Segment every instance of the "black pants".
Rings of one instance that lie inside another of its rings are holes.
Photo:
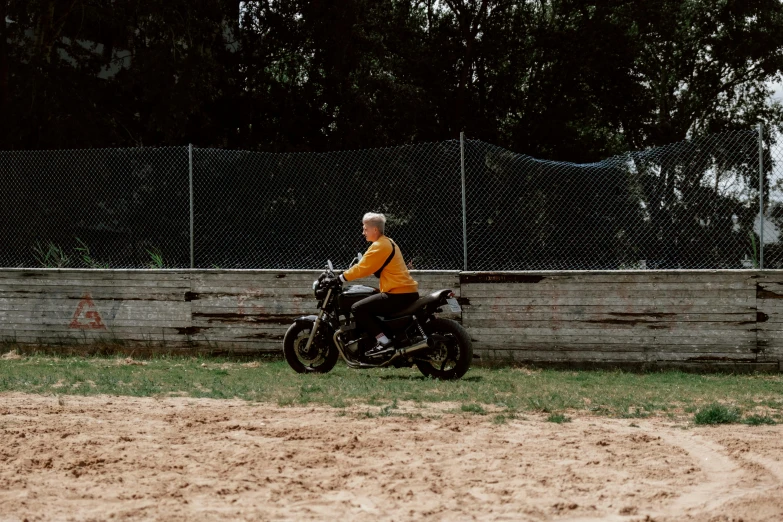
[[[384,293],[376,294],[356,302],[352,306],[352,311],[358,328],[360,328],[374,336],[376,336],[382,333],[381,323],[376,316],[389,316],[415,302],[419,297],[418,292],[413,293],[394,294]]]

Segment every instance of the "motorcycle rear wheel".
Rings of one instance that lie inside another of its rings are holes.
[[[298,373],[326,373],[333,369],[339,357],[337,349],[329,339],[324,337],[320,331],[316,336],[308,351],[305,350],[312,326],[311,324],[294,323],[285,333],[283,345],[285,358],[291,368]]]
[[[417,360],[416,364],[423,375],[441,380],[453,380],[461,378],[469,370],[473,356],[472,342],[468,333],[460,324],[453,320],[438,318],[427,323],[424,328],[428,336],[435,334],[445,337],[448,341],[437,343],[434,348],[426,352],[431,354],[428,360]]]

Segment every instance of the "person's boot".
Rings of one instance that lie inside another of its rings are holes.
[[[390,353],[394,351],[393,342],[387,339],[387,343],[378,338],[376,345],[368,350],[365,355],[369,357],[373,357]]]

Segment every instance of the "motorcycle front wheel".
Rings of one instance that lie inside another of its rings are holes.
[[[335,365],[339,356],[337,349],[328,337],[323,335],[319,331],[308,349],[307,344],[313,324],[294,323],[287,331],[284,337],[284,355],[290,367],[298,373],[328,373]]]
[[[424,328],[428,336],[433,339],[434,346],[426,351],[426,359],[416,361],[416,365],[424,376],[442,380],[452,380],[461,378],[469,370],[473,356],[472,342],[466,330],[456,321],[438,318],[428,322]]]

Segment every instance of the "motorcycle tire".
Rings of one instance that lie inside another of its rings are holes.
[[[303,350],[306,345],[312,325],[295,323],[289,327],[284,337],[283,348],[285,358],[291,368],[298,373],[326,373],[333,369],[339,357],[338,350],[329,340],[325,340],[322,335],[316,335],[310,349],[310,354],[304,354]]]
[[[460,324],[453,320],[438,318],[427,323],[424,328],[428,336],[436,334],[454,339],[453,346],[441,346],[435,348],[440,350],[441,367],[437,367],[437,362],[433,360],[417,360],[416,365],[424,376],[442,380],[453,380],[461,378],[469,370],[473,356],[472,342],[468,333]],[[454,363],[446,369],[448,362]]]

